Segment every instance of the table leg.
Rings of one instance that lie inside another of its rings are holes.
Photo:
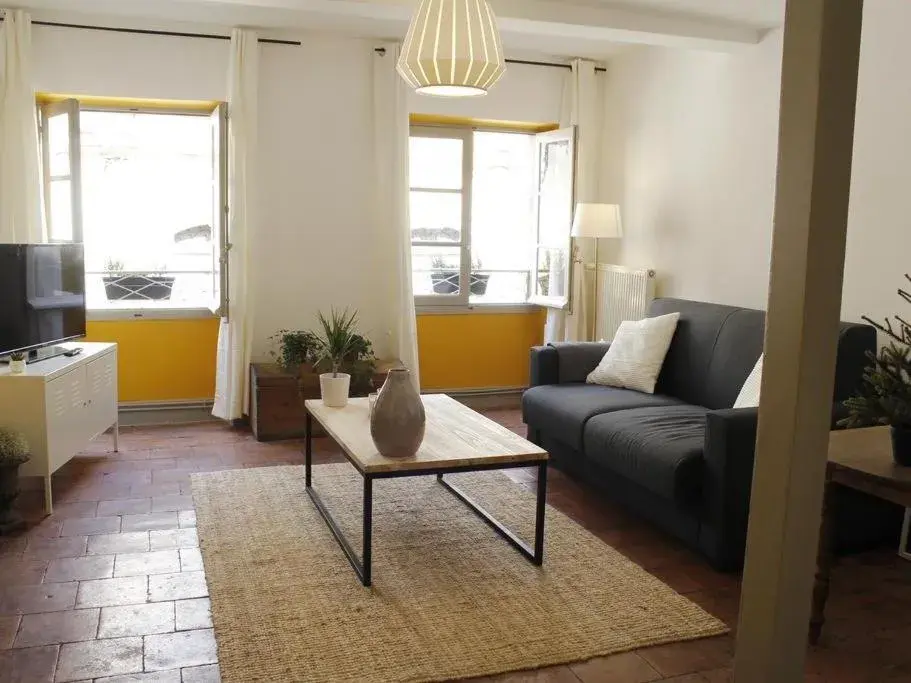
[[[909,532],[911,532],[911,508],[906,508],[905,510],[902,529],[898,551],[898,555],[904,559],[911,560],[911,550],[908,548]]]
[[[372,517],[373,501],[372,488],[373,480],[371,476],[365,475],[363,478],[363,499],[362,540],[363,542],[361,562],[362,566],[361,579],[364,586],[371,586],[372,560]]]
[[[114,452],[119,452],[119,419],[113,423],[113,448]]]
[[[48,516],[53,514],[52,480],[51,475],[44,476],[44,488],[45,508],[45,512]]]
[[[543,564],[545,511],[546,507],[547,469],[547,461],[540,463],[538,468],[537,483],[536,518],[534,556],[534,563],[539,566]]]
[[[305,437],[305,484],[307,488],[311,488],[312,480],[312,415],[306,410],[305,425],[306,432]]]
[[[834,496],[833,485],[827,476],[821,522],[817,559],[817,568],[812,598],[812,608],[809,631],[809,641],[811,645],[816,645],[820,638],[825,619],[825,608],[830,588],[830,579],[834,558]]]

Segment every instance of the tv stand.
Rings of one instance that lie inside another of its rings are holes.
[[[7,366],[0,366],[0,414],[3,426],[23,433],[30,447],[30,460],[19,468],[20,477],[43,477],[46,513],[53,511],[52,475],[78,453],[84,451],[96,436],[113,427],[113,451],[118,450],[117,344],[82,342],[58,347],[64,352],[82,349],[75,357],[58,356],[43,358],[43,362],[28,367],[24,373],[12,374]]]

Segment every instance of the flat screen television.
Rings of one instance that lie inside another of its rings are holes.
[[[35,361],[64,352],[47,346],[81,337],[86,334],[84,251],[83,244],[0,244],[0,358],[14,351],[29,351],[29,361]]]

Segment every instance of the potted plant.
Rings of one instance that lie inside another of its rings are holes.
[[[476,296],[482,296],[486,294],[488,284],[490,277],[490,273],[481,273],[482,263],[480,259],[472,260],[472,266],[470,276],[470,294]]]
[[[443,256],[434,256],[431,262],[431,266],[432,270],[431,275],[433,290],[435,294],[457,294],[459,291],[459,270],[448,265]]]
[[[25,352],[19,351],[9,353],[9,368],[11,374],[23,374],[26,370],[26,356]]]
[[[13,504],[19,493],[18,467],[29,460],[29,447],[23,435],[18,432],[0,427],[0,535],[7,533],[21,527],[22,521],[12,510]]]
[[[320,347],[319,339],[314,333],[307,331],[295,331],[282,329],[268,339],[278,346],[278,350],[272,350],[271,355],[285,370],[294,374],[305,374],[311,372]]]
[[[911,466],[911,323],[899,316],[894,317],[895,325],[888,317],[882,325],[864,315],[863,320],[871,324],[887,336],[890,342],[876,354],[868,353],[872,365],[865,369],[861,387],[857,395],[845,401],[850,416],[839,422],[840,426],[852,427],[875,425],[890,425],[894,459],[898,465]],[[898,293],[907,303],[911,303],[911,292],[900,289]],[[911,283],[911,276],[905,275],[906,279]]]
[[[320,374],[320,386],[323,403],[329,407],[343,407],[347,405],[350,387],[351,375],[340,370],[354,347],[356,337],[357,311],[349,313],[348,309],[339,312],[332,308],[329,319],[320,312],[318,317],[321,328],[319,336],[319,362],[328,366],[331,371]]]

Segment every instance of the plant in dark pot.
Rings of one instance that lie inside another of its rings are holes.
[[[357,311],[350,312],[346,309],[340,312],[332,309],[328,318],[320,312],[318,318],[322,329],[318,337],[319,341],[318,364],[327,366],[330,370],[320,375],[320,386],[323,403],[329,407],[341,408],[347,405],[350,387],[351,375],[341,371],[356,342]]]
[[[431,262],[431,278],[434,294],[459,294],[459,281],[460,273],[458,267],[452,267],[443,256],[434,256]]]
[[[480,259],[473,260],[470,275],[470,293],[474,296],[482,296],[486,294],[488,284],[491,274],[481,272],[482,264]]]
[[[21,527],[23,523],[21,519],[12,509],[13,504],[19,493],[18,467],[29,460],[29,447],[23,435],[16,431],[0,427],[0,535],[13,531]]]
[[[838,425],[850,427],[877,425],[887,425],[891,427],[894,460],[900,465],[911,466],[911,323],[899,316],[895,316],[894,320],[886,319],[882,325],[864,315],[863,319],[873,325],[889,339],[888,344],[876,354],[868,354],[872,363],[864,372],[862,385],[858,394],[844,402],[849,411],[849,417],[840,421]],[[900,289],[898,293],[905,302],[911,303],[911,292]],[[906,279],[911,283],[911,276],[905,275]]]

